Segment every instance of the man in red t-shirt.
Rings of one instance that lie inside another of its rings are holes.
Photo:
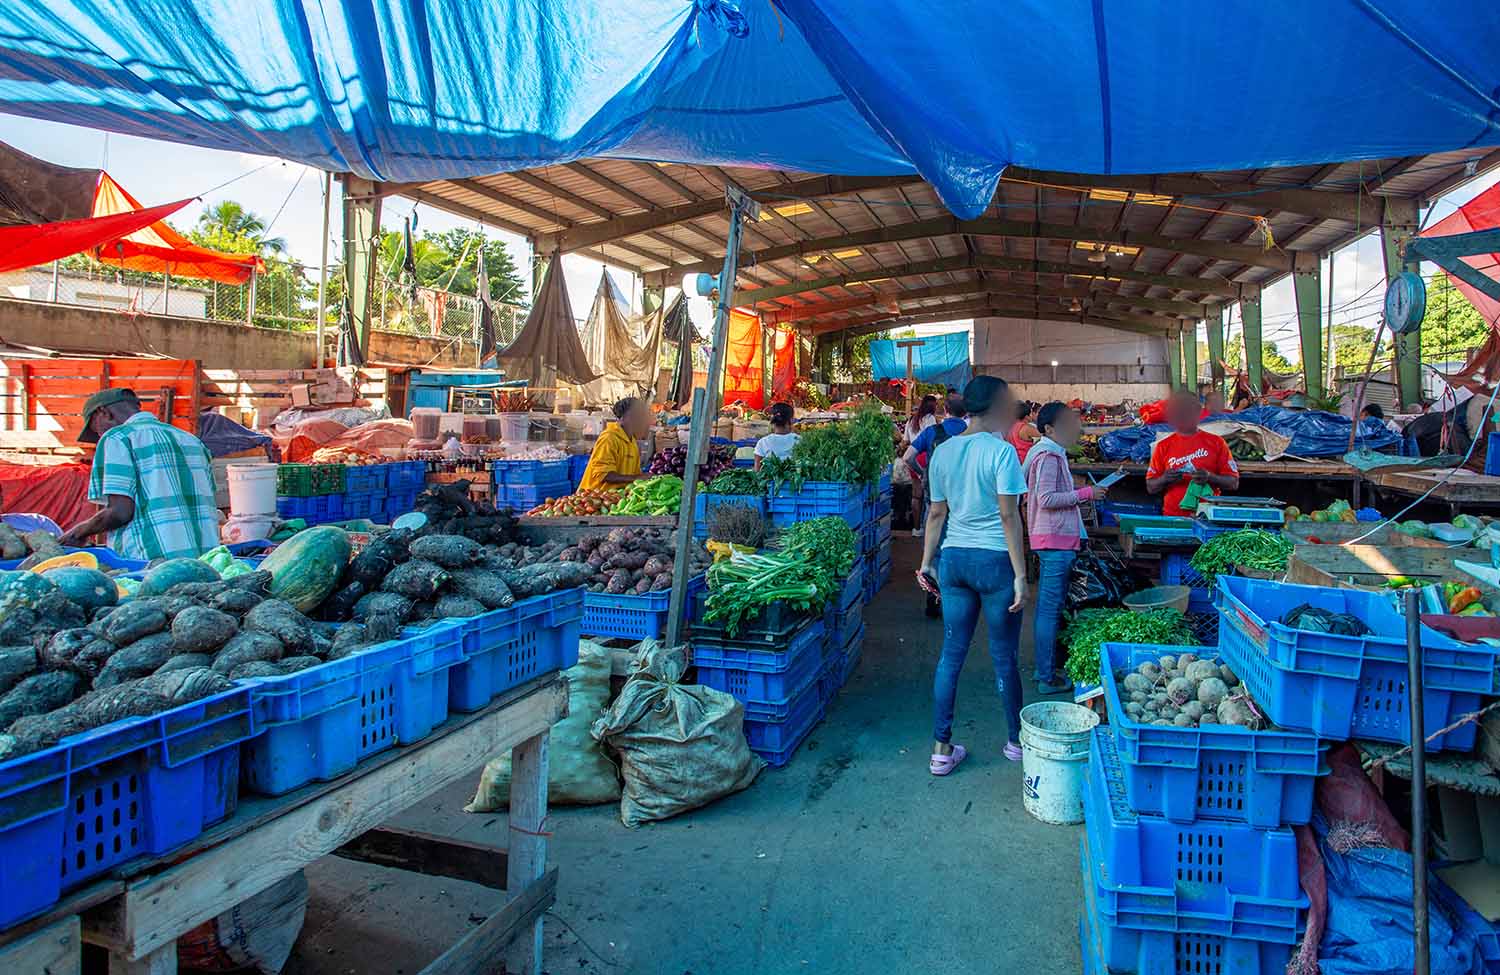
[[[1236,463],[1224,439],[1214,434],[1197,430],[1201,406],[1196,394],[1181,390],[1169,399],[1166,409],[1166,419],[1175,431],[1154,444],[1146,476],[1146,487],[1152,495],[1164,492],[1163,513],[1169,516],[1193,516],[1195,512],[1181,507],[1190,482],[1207,485],[1215,493],[1238,490],[1239,475]]]

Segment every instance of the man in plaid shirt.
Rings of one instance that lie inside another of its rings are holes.
[[[142,560],[197,556],[219,544],[218,512],[215,506],[211,456],[200,439],[141,410],[139,399],[131,389],[113,388],[94,393],[85,404],[80,442],[97,442],[89,484],[88,499],[103,506],[97,514],[70,529],[62,538],[63,545],[78,545],[89,536],[108,531],[108,546],[124,558]]]

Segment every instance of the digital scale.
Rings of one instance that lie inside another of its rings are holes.
[[[1197,519],[1216,525],[1271,525],[1279,528],[1284,522],[1283,510],[1285,502],[1272,498],[1238,496],[1234,497],[1215,496],[1200,498],[1197,508]]]

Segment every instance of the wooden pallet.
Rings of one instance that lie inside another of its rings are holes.
[[[215,369],[203,370],[203,407],[209,409],[217,409],[247,426],[262,428],[270,424],[277,414],[287,409],[312,406],[360,405],[387,398],[387,370],[372,368],[324,368],[294,370]]]
[[[82,409],[89,395],[107,388],[131,388],[140,396],[143,408],[185,430],[196,433],[201,403],[201,386],[197,360],[122,358],[47,359],[0,359],[0,448],[40,450],[75,447],[83,426]],[[30,435],[7,439],[13,433]]]

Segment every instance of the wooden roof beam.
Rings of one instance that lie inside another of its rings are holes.
[[[857,308],[884,305],[894,302],[899,305],[927,299],[957,296],[988,296],[994,298],[1018,297],[1065,300],[1089,298],[1094,293],[1087,288],[1042,289],[993,281],[976,280],[953,284],[891,292],[874,292],[852,298],[785,308],[760,316],[763,324],[778,324],[800,321],[819,316]],[[1201,311],[1201,306],[1182,303],[1184,307]]]
[[[814,336],[850,331],[874,331],[913,325],[938,323],[967,318],[973,319],[993,316],[1026,318],[1037,320],[1097,325],[1140,334],[1159,336],[1170,334],[1181,326],[1178,319],[1128,316],[1116,317],[1040,310],[1034,307],[1005,305],[992,302],[956,304],[939,308],[915,310],[913,314],[900,316],[878,315],[840,322],[815,324],[808,330]]]
[[[783,297],[875,280],[926,275],[967,269],[973,266],[966,255],[930,261],[917,262],[875,270],[788,281],[782,284],[747,290],[737,290],[733,298],[738,306],[749,306]]]

